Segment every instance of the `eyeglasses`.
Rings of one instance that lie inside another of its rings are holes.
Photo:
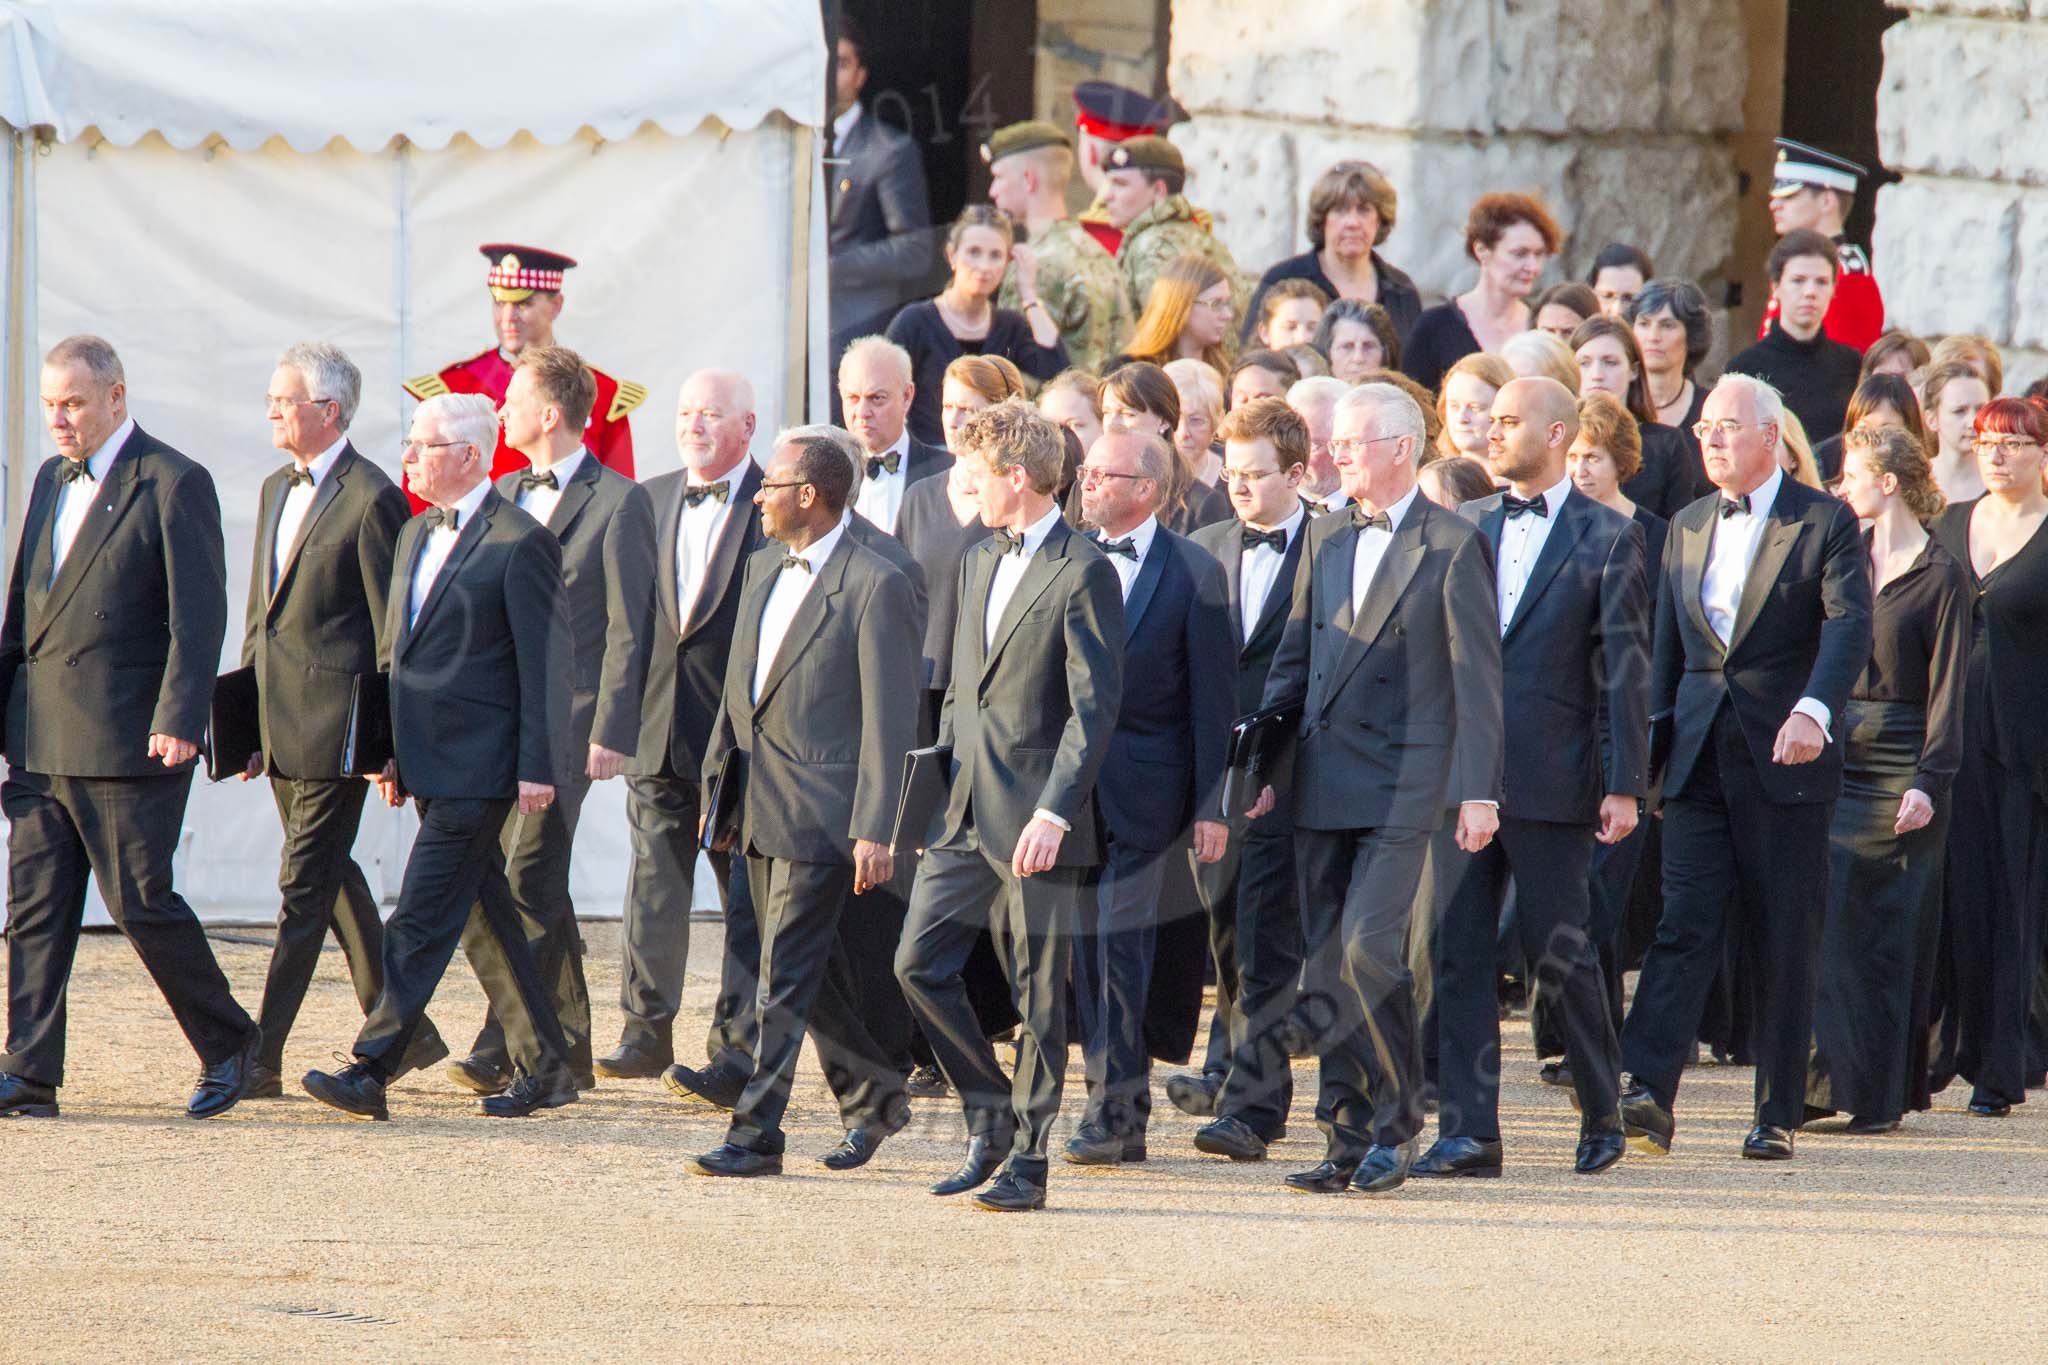
[[[266,411],[273,414],[280,413],[287,407],[292,407],[333,402],[338,400],[317,397],[301,398],[282,397],[275,395],[266,395]]]
[[[1222,469],[1220,476],[1223,481],[1230,484],[1244,484],[1249,486],[1265,478],[1275,476],[1283,472],[1278,469],[1248,470],[1228,468],[1227,466]]]
[[[1228,316],[1234,312],[1234,305],[1231,299],[1227,298],[1220,300],[1209,300],[1196,298],[1195,305],[1221,315]]]
[[[1717,421],[1702,421],[1695,423],[1691,429],[1696,438],[1704,444],[1717,429],[1724,439],[1732,439],[1737,432],[1750,429],[1758,429],[1767,424],[1739,422],[1734,419],[1721,419]]]
[[[1142,474],[1131,474],[1091,467],[1084,465],[1078,470],[1078,480],[1084,486],[1093,486],[1107,479],[1122,479],[1135,480],[1148,479],[1149,476]]]
[[[810,481],[805,480],[799,481],[764,481],[758,487],[763,490],[799,487],[809,486]]]
[[[426,442],[409,439],[402,443],[402,452],[406,453],[458,446],[473,445],[469,441],[455,440],[432,442]]]
[[[1975,441],[1975,450],[1980,454],[1986,455],[1997,454],[2006,458],[2011,458],[2027,447],[2039,444],[2031,438],[2023,436],[2006,436],[2002,438],[1980,438]]]
[[[1326,445],[1332,455],[1343,455],[1352,451],[1361,450],[1383,441],[1409,439],[1398,434],[1381,436],[1370,438],[1342,439],[1332,439]]]

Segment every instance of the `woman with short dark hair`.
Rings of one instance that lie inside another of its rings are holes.
[[[1375,369],[1399,369],[1401,350],[1398,330],[1389,312],[1379,305],[1348,299],[1334,300],[1322,316],[1313,344],[1328,358],[1331,375],[1355,385],[1363,374]]]
[[[1421,294],[1410,277],[1384,260],[1377,250],[1395,224],[1399,196],[1381,170],[1363,160],[1343,160],[1326,169],[1311,188],[1306,213],[1306,232],[1312,250],[1280,261],[1264,273],[1247,313],[1247,340],[1254,322],[1261,317],[1264,292],[1283,279],[1306,279],[1333,301],[1353,300],[1386,308],[1398,337],[1405,337],[1422,311]]]
[[[1690,279],[1656,278],[1646,284],[1627,314],[1643,361],[1647,394],[1655,421],[1679,430],[1695,461],[1704,469],[1700,447],[1691,430],[1703,410],[1707,392],[1692,377],[1713,346],[1712,322],[1705,295]]]
[[[1465,231],[1465,253],[1479,268],[1474,287],[1441,305],[1424,310],[1404,340],[1402,369],[1424,387],[1437,388],[1447,370],[1458,360],[1477,351],[1496,351],[1507,338],[1530,327],[1533,313],[1527,302],[1548,262],[1561,245],[1562,233],[1549,211],[1535,196],[1517,193],[1492,193],[1481,196],[1471,207]]]

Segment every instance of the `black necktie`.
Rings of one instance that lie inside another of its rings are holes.
[[[542,487],[559,491],[559,483],[552,469],[543,473],[534,473],[529,469],[519,473],[519,488],[523,492]]]
[[[1098,539],[1098,546],[1106,554],[1123,556],[1135,563],[1139,558],[1133,537],[1125,537],[1117,540]]]
[[[1549,510],[1546,498],[1540,495],[1530,499],[1523,499],[1511,493],[1504,493],[1503,504],[1507,518],[1512,519],[1525,513],[1531,514],[1547,519]]]
[[[722,481],[712,484],[692,484],[685,487],[684,497],[686,504],[693,508],[698,506],[708,497],[721,504],[727,503],[729,491],[729,481]]]
[[[1355,505],[1351,508],[1354,525],[1361,530],[1378,529],[1391,534],[1391,521],[1385,510],[1367,515],[1362,505]]]
[[[786,555],[780,566],[780,570],[798,569],[808,574],[812,570],[808,560],[799,555],[792,553]]]
[[[300,485],[312,487],[315,481],[313,476],[309,470],[294,464],[286,469],[285,474],[288,488]]]
[[[1750,512],[1750,499],[1748,494],[1733,498],[1724,495],[1721,499],[1719,507],[1719,514],[1723,519],[1740,513],[1746,514]]]
[[[452,508],[430,508],[423,513],[423,517],[429,528],[443,528],[453,531],[458,529],[459,510]]]
[[[65,457],[55,471],[55,478],[60,483],[67,483],[82,479],[91,482],[95,479],[86,462]]]
[[[869,456],[866,461],[866,478],[871,479],[878,478],[885,471],[890,474],[894,474],[899,470],[901,456],[893,451],[883,456]]]
[[[991,534],[991,539],[1000,554],[1022,553],[1024,546],[1024,535],[1020,533],[997,527]]]
[[[1241,532],[1242,544],[1244,551],[1252,551],[1262,545],[1269,545],[1277,552],[1284,554],[1286,549],[1286,533],[1284,528],[1262,531],[1246,525]]]

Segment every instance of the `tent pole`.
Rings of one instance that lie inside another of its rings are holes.
[[[5,538],[11,560],[25,513],[25,472],[29,468],[26,375],[28,344],[27,202],[32,159],[37,145],[34,129],[10,128],[9,165],[10,188],[6,251],[7,286],[6,367],[0,381],[6,429],[0,436],[5,445]]]
[[[792,189],[792,264],[788,315],[786,323],[787,351],[784,423],[789,426],[810,419],[807,409],[808,378],[811,215],[818,171],[813,162],[814,132],[808,125],[798,124],[793,142],[794,182]]]

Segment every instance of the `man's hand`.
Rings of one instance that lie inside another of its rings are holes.
[[[1225,853],[1228,837],[1228,826],[1222,822],[1206,820],[1196,820],[1193,825],[1192,845],[1196,861],[1203,864],[1212,864],[1221,860]]]
[[[518,811],[525,815],[537,814],[544,810],[553,802],[555,791],[553,785],[520,781],[518,785]]]
[[[1933,804],[1927,794],[1917,788],[1908,790],[1903,796],[1895,824],[1895,834],[1904,835],[1929,825],[1934,813]]]
[[[1636,828],[1639,819],[1637,798],[1618,794],[1609,794],[1603,798],[1600,808],[1600,828],[1596,836],[1599,843],[1611,845],[1622,841]]]
[[[1458,847],[1469,853],[1481,851],[1490,843],[1499,825],[1498,808],[1491,803],[1478,801],[1467,801],[1460,804],[1455,836]]]
[[[1270,785],[1263,787],[1257,801],[1245,812],[1248,819],[1257,819],[1272,811],[1277,803],[1275,789]]]
[[[397,807],[403,804],[404,799],[399,786],[395,759],[387,761],[380,773],[365,775],[365,779],[376,786],[380,797],[388,806]]]
[[[253,753],[246,768],[239,776],[241,780],[246,781],[254,779],[261,776],[263,772],[263,757],[261,752]]]
[[[1022,830],[1013,853],[1012,868],[1014,874],[1021,878],[1052,869],[1055,865],[1064,832],[1059,826],[1041,817],[1034,816]]]
[[[854,844],[853,853],[856,875],[854,893],[858,895],[888,882],[893,875],[893,855],[886,844],[858,838]]]
[[[1794,712],[1787,719],[1778,733],[1773,747],[1772,762],[1783,765],[1798,765],[1812,762],[1821,755],[1826,743],[1826,737],[1818,723],[1804,712]]]
[[[192,760],[198,754],[198,747],[196,743],[164,734],[152,733],[148,739],[148,756],[160,757],[165,768],[173,768]]]
[[[1020,306],[1027,305],[1037,297],[1038,259],[1034,249],[1027,244],[1020,242],[1012,247],[1013,278],[1020,301]]]
[[[589,744],[586,774],[592,781],[602,781],[614,778],[621,774],[628,759],[627,755],[598,744]]]

